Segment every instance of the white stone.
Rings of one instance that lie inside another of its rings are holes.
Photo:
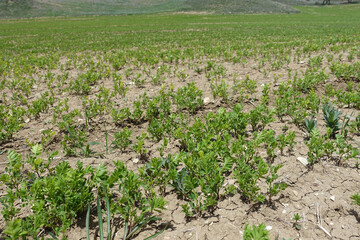
[[[266,226],[265,230],[266,229],[268,231],[272,230],[272,226]]]
[[[308,162],[306,158],[302,157],[298,157],[297,160],[301,162],[304,166],[307,166],[308,164]]]
[[[335,201],[335,196],[331,196],[330,199],[330,200]]]
[[[135,158],[134,160],[133,158],[133,163],[135,163],[135,164],[139,162],[139,158]]]
[[[205,97],[203,100],[204,104],[206,104],[210,102],[210,98],[209,97]]]

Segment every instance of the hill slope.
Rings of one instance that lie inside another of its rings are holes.
[[[0,18],[17,17],[61,16],[94,15],[130,14],[132,14],[185,11],[208,12],[221,14],[252,13],[289,13],[298,12],[290,5],[314,4],[317,0],[0,0]]]

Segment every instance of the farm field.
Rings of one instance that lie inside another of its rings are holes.
[[[297,6],[298,14],[257,15],[223,15],[168,13],[148,15],[67,17],[0,20],[0,201],[1,205],[0,232],[5,239],[250,239],[249,234],[269,235],[269,239],[359,239],[360,190],[359,186],[360,100],[360,4],[321,7]]]

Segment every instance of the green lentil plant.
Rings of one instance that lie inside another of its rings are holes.
[[[151,75],[151,81],[153,85],[160,85],[165,81],[165,77],[163,75],[162,71],[158,68],[156,73],[155,75]]]
[[[180,82],[185,82],[189,75],[185,73],[185,70],[180,70],[182,71],[178,71],[176,74],[177,79],[178,78]]]
[[[37,99],[33,101],[31,106],[29,107],[28,112],[29,113],[35,117],[35,119],[39,119],[40,115],[40,113],[43,113],[48,112],[49,108],[49,107],[53,105],[55,101],[54,94],[53,92],[46,92],[43,94],[41,94],[40,98]]]
[[[266,178],[266,182],[268,186],[268,201],[271,205],[272,201],[272,198],[277,195],[280,191],[284,190],[288,186],[286,183],[282,182],[275,182],[278,178],[279,177],[277,173],[279,169],[284,165],[281,164],[279,164],[275,166],[271,165],[269,165],[269,174]]]
[[[259,226],[253,225],[251,228],[246,222],[244,229],[244,231],[243,240],[270,240],[269,236],[269,232],[266,229],[266,228],[265,224],[261,223]]]
[[[23,118],[25,114],[25,110],[23,108],[19,107],[12,106],[8,106],[1,104],[0,107],[0,144],[2,144],[10,140],[16,132],[17,132],[22,128],[24,124],[24,120]]]
[[[111,144],[115,149],[120,149],[121,152],[124,153],[126,149],[130,146],[131,142],[130,138],[132,133],[132,130],[127,129],[129,128],[125,128],[116,133],[115,131],[114,135],[114,139]]]
[[[238,95],[238,100],[240,101],[244,101],[247,99],[249,99],[252,94],[255,93],[257,87],[257,83],[256,80],[251,80],[249,76],[250,75],[246,75],[245,79],[241,80],[242,79],[237,79],[236,75],[235,77],[234,75],[232,91],[233,89],[233,94]]]
[[[10,150],[7,155],[8,163],[3,174],[0,175],[0,179],[2,183],[6,185],[6,195],[0,198],[0,201],[4,207],[1,212],[6,222],[9,222],[14,219],[15,215],[21,211],[20,207],[16,205],[16,201],[21,197],[22,192],[24,188],[24,177],[22,173],[25,163],[20,154],[19,154],[12,150]]]
[[[206,124],[208,131],[212,131],[214,134],[222,136],[225,133],[229,133],[234,136],[237,136],[244,133],[247,125],[248,114],[242,112],[243,108],[241,104],[238,104],[233,107],[233,111],[228,112],[223,108],[221,107],[216,114],[212,113],[209,113],[206,118]]]
[[[360,78],[360,74],[358,70],[360,66],[360,62],[358,61],[350,64],[346,63],[334,62],[330,65],[330,69],[335,76],[340,80],[350,81],[351,80],[359,80]]]
[[[273,109],[269,109],[269,107],[265,105],[261,104],[260,104],[255,107],[255,108],[251,110],[248,116],[249,117],[249,121],[253,131],[258,131],[264,128],[265,128],[266,125],[274,121],[275,120],[273,117],[275,114],[275,110]]]
[[[261,192],[260,194],[260,189],[258,185],[258,181],[266,175],[268,171],[268,166],[264,160],[260,157],[254,157],[251,162],[251,164],[245,162],[241,160],[237,161],[236,166],[234,170],[234,176],[239,187],[240,192],[243,198],[247,201],[253,203],[261,203],[265,201],[265,197]]]
[[[312,168],[314,164],[320,160],[325,154],[324,142],[328,139],[327,138],[326,136],[320,136],[320,132],[319,130],[315,128],[310,134],[310,140],[305,142],[309,150],[307,154],[309,163],[309,167]]]
[[[135,86],[139,88],[143,88],[145,83],[145,79],[140,77],[142,77],[142,74],[140,73],[139,72],[133,80],[135,85]]]
[[[307,93],[312,89],[316,87],[319,84],[325,83],[326,79],[328,79],[329,75],[324,72],[326,71],[322,70],[317,69],[319,68],[313,67],[315,68],[310,68],[306,69],[306,70],[303,77],[299,78],[295,76],[293,82],[294,88],[298,91],[305,93]]]
[[[144,183],[139,176],[131,171],[127,170],[123,163],[119,162],[115,162],[115,167],[114,174],[109,177],[113,183],[110,185],[117,184],[120,196],[112,202],[111,208],[114,213],[119,213],[124,223],[124,234],[123,239],[130,239],[150,222],[161,219],[155,216],[155,212],[161,213],[166,203],[164,199],[156,195],[154,190],[145,184]]]
[[[354,158],[358,156],[359,152],[358,148],[354,147],[346,142],[342,135],[338,134],[336,135],[335,146],[337,150],[336,152],[338,156],[337,164],[340,165],[344,164],[342,163],[352,158]]]
[[[210,85],[212,92],[213,97],[216,99],[217,97],[221,97],[222,100],[226,103],[228,103],[229,99],[228,93],[227,91],[228,85],[227,85],[225,80],[223,78],[220,83],[216,82],[218,81],[214,79],[211,80],[211,85]]]
[[[41,226],[48,227],[54,231],[57,236],[61,232],[64,234],[66,230],[71,226],[78,213],[84,210],[85,206],[93,199],[93,197],[89,183],[84,176],[90,172],[90,167],[84,168],[80,162],[77,163],[77,169],[72,169],[67,162],[61,162],[55,169],[55,175],[41,179],[37,178],[34,182],[30,189],[33,205],[32,209],[35,215],[29,217],[31,222],[34,221],[35,224],[33,229],[34,231]]]
[[[270,86],[269,84],[265,84],[263,88],[262,93],[261,100],[262,104],[267,105],[269,103],[270,99]]]
[[[350,197],[353,201],[355,204],[360,206],[360,195],[359,194],[355,194]]]
[[[262,135],[263,141],[264,141],[267,154],[267,159],[269,162],[273,162],[276,156],[275,151],[275,150],[278,146],[278,142],[275,136],[275,131],[271,129],[267,130],[263,130],[260,134]]]
[[[194,113],[198,110],[203,106],[202,91],[197,88],[195,84],[196,83],[188,83],[187,86],[181,88],[177,90],[177,91],[174,95],[174,101],[178,108],[178,110],[188,109],[189,113]]]
[[[152,137],[158,142],[163,138],[165,134],[165,130],[166,130],[163,123],[159,120],[155,118],[149,123],[148,128],[147,130]]]
[[[171,170],[175,170],[174,165],[170,162],[169,158],[153,158],[150,162],[146,163],[147,164],[143,167],[139,169],[139,174],[140,176],[146,184],[148,186],[153,188],[158,186],[159,190],[159,191],[162,196],[165,196],[166,192],[166,188],[170,183],[170,174]]]
[[[293,219],[295,222],[293,225],[296,230],[301,230],[301,226],[298,222],[300,221],[301,217],[297,212],[296,215],[295,213]]]
[[[283,153],[284,149],[287,145],[286,136],[285,134],[281,134],[277,136],[276,139],[278,142],[278,147],[280,150],[281,155],[285,154]]]
[[[296,136],[296,135],[295,131],[289,131],[289,132],[285,139],[288,145],[288,149],[290,154],[293,151],[294,147],[297,143],[295,140]]]
[[[56,152],[49,154],[47,163],[41,157],[43,149],[41,145],[36,145],[32,147],[32,155],[28,156],[27,161],[32,168],[27,174],[22,174],[25,170],[25,162],[19,154],[11,150],[8,155],[9,163],[6,168],[5,173],[1,175],[1,181],[7,188],[7,194],[2,197],[0,201],[5,207],[2,212],[7,224],[6,223],[7,235],[11,231],[12,236],[17,234],[27,238],[29,237],[38,238],[43,229],[52,232],[57,236],[61,233],[64,235],[65,231],[70,227],[76,217],[93,197],[89,180],[83,176],[91,172],[90,167],[84,168],[80,162],[77,163],[77,168],[73,170],[67,162],[62,162],[55,167],[50,169],[49,165],[56,154]],[[19,222],[14,216],[27,206],[31,207],[32,212]],[[21,199],[21,205],[15,204]]]
[[[86,133],[82,130],[77,128],[77,127],[69,125],[68,123],[65,123],[65,128],[67,131],[64,136],[64,138],[61,143],[63,148],[63,150],[66,156],[77,156],[78,154],[78,149],[82,150],[84,153],[83,147],[84,147],[87,140],[86,135]]]
[[[24,221],[21,219],[16,218],[8,222],[6,228],[3,232],[7,237],[6,239],[17,240],[19,239],[26,240],[28,233],[25,229],[24,225]]]
[[[350,132],[354,133],[355,134],[360,134],[360,114],[358,114],[358,115],[355,119],[355,120],[350,122],[349,124]]]
[[[143,112],[144,114],[143,106],[142,102],[139,100],[135,101],[134,100],[133,106],[133,110],[130,116],[130,119],[132,122],[137,124],[141,122],[143,118]]]
[[[91,89],[91,85],[84,79],[80,77],[79,76],[76,80],[72,81],[70,81],[69,86],[69,88],[74,94],[79,95],[87,95],[89,94]]]
[[[110,112],[110,114],[112,118],[115,125],[120,126],[124,126],[126,121],[131,118],[131,110],[130,112],[129,108],[123,108],[119,110],[117,110],[114,108],[112,108]]]
[[[53,124],[55,124],[57,123],[57,119],[61,116],[65,114],[64,113],[68,112],[69,108],[68,101],[70,100],[67,98],[65,98],[64,101],[59,101],[58,105],[54,107],[53,112],[53,121],[52,119]]]
[[[142,133],[142,135],[136,137],[137,141],[134,143],[132,147],[135,152],[136,152],[139,159],[141,160],[145,160],[147,157],[147,149],[145,147],[145,139],[147,138],[147,134],[146,133]]]
[[[295,144],[296,144],[295,139],[296,135],[294,131],[288,131],[290,132],[286,135],[287,134],[281,134],[276,137],[276,139],[278,143],[277,145],[282,155],[284,154],[284,149],[287,145],[288,146],[288,150],[290,154],[291,153]]]
[[[116,73],[113,73],[113,79],[114,87],[113,87],[116,94],[117,94],[123,98],[125,97],[129,89],[122,80],[122,79],[121,75],[117,75]]]

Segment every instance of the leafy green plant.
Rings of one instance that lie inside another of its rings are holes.
[[[277,173],[279,169],[284,165],[281,164],[279,164],[275,166],[271,165],[269,167],[269,176],[266,177],[266,182],[268,186],[268,189],[269,203],[272,203],[272,198],[277,195],[280,191],[284,190],[288,185],[286,183],[282,182],[275,182],[278,178],[279,177]]]
[[[115,73],[113,73],[113,79],[114,87],[114,91],[118,94],[123,98],[125,97],[129,89],[122,80],[122,77],[118,75]]]
[[[309,119],[307,118],[304,120],[304,124],[305,128],[309,134],[315,129],[317,125],[317,121],[313,118]]]
[[[25,111],[23,108],[19,107],[11,106],[7,106],[3,104],[0,104],[0,144],[2,144],[10,140],[16,132],[18,132],[24,125],[24,121],[23,116],[25,115]]]
[[[160,220],[161,219],[155,216],[155,212],[160,212],[163,210],[166,203],[164,199],[156,195],[153,189],[145,187],[139,176],[131,171],[127,170],[121,162],[115,162],[116,170],[114,171],[119,173],[116,182],[118,182],[120,197],[113,202],[112,207],[115,213],[119,213],[124,221],[124,234],[123,239],[131,239],[135,234],[152,221]]]
[[[299,214],[298,213],[294,214],[293,220],[296,222],[292,225],[296,228],[294,229],[301,230],[301,225],[297,222],[299,222],[301,218]]]
[[[8,221],[6,228],[3,232],[7,237],[6,239],[16,240],[21,239],[25,240],[28,233],[24,228],[23,224],[23,220],[16,218],[9,222]]]
[[[251,227],[246,223],[244,229],[244,231],[243,240],[270,240],[269,236],[269,232],[266,229],[266,228],[265,224],[262,223],[259,225],[258,226],[254,225]]]
[[[8,152],[9,164],[5,173],[1,175],[1,181],[7,186],[6,195],[1,198],[1,202],[6,208],[1,211],[8,224],[6,228],[12,236],[17,235],[23,238],[26,236],[38,237],[41,229],[47,229],[55,233],[55,235],[64,234],[66,230],[70,227],[76,217],[93,198],[91,185],[88,179],[83,176],[92,172],[90,167],[84,168],[82,164],[78,161],[76,169],[71,168],[68,162],[62,162],[52,169],[48,168],[52,158],[56,155],[50,153],[47,165],[41,157],[42,149],[42,145],[36,145],[32,147],[33,155],[29,156],[27,161],[32,167],[30,172],[26,175],[21,174],[25,169],[24,161],[21,156],[15,152]],[[20,222],[14,218],[15,214],[20,212],[26,206],[31,207],[32,213],[25,218]],[[18,209],[15,204],[17,200],[21,200],[21,204]]]
[[[129,108],[123,108],[119,110],[119,111],[114,108],[113,108],[110,113],[112,117],[114,123],[118,126],[123,126],[128,119],[130,118],[131,114]]]
[[[162,122],[155,118],[150,122],[148,127],[148,131],[153,138],[158,142],[162,139],[165,134],[165,130],[164,125]]]
[[[350,160],[348,159],[355,158],[359,153],[359,152],[358,148],[354,147],[350,144],[348,144],[342,136],[343,135],[338,134],[337,133],[335,142],[336,152],[338,156],[337,164],[340,165],[345,161]]]
[[[170,164],[169,159],[165,158],[153,158],[150,162],[146,163],[146,165],[138,170],[141,177],[148,186],[153,187],[159,187],[159,190],[162,196],[165,196],[167,184],[168,186],[170,182],[170,174],[168,171],[170,167]]]
[[[174,101],[176,105],[177,105],[179,110],[186,109],[188,109],[190,113],[194,113],[195,112],[203,106],[202,91],[197,88],[195,84],[196,83],[190,83],[186,86],[181,88],[175,93],[174,97]]]
[[[340,129],[341,123],[338,121],[340,121],[340,117],[338,116],[342,113],[338,111],[340,110],[334,109],[334,108],[331,103],[327,104],[324,104],[322,110],[323,108],[323,117],[325,121],[326,125],[326,127],[330,128],[332,131],[330,135],[331,138],[335,138],[336,135]]]
[[[129,138],[131,137],[132,131],[127,128],[125,128],[116,133],[115,131],[114,138],[114,139],[111,144],[114,148],[117,148],[121,150],[121,152],[123,152],[128,148],[131,143],[131,141]]]
[[[268,165],[260,157],[256,157],[253,163],[256,167],[253,167],[245,162],[241,161],[238,162],[236,167],[234,171],[234,176],[239,186],[239,189],[243,197],[248,201],[254,203],[260,202],[261,203],[265,201],[265,197],[261,192],[260,194],[260,189],[258,185],[258,181],[266,175],[268,171]]]
[[[213,79],[210,86],[212,91],[212,94],[214,98],[221,97],[224,102],[227,103],[228,103],[229,99],[228,93],[227,91],[228,85],[227,85],[225,80],[223,78],[219,84],[215,79]]]
[[[310,138],[309,141],[305,142],[309,150],[307,154],[309,163],[309,167],[313,167],[313,165],[321,159],[325,154],[325,150],[324,143],[326,139],[326,137],[324,137],[320,136],[320,132],[319,130],[315,128],[310,134]]]
[[[136,152],[139,159],[142,160],[147,158],[147,149],[145,147],[145,139],[147,138],[147,134],[146,133],[142,133],[142,135],[136,137],[137,141],[134,143],[132,147],[135,152]]]
[[[355,204],[360,206],[360,195],[359,194],[355,194],[351,196],[351,198]]]

